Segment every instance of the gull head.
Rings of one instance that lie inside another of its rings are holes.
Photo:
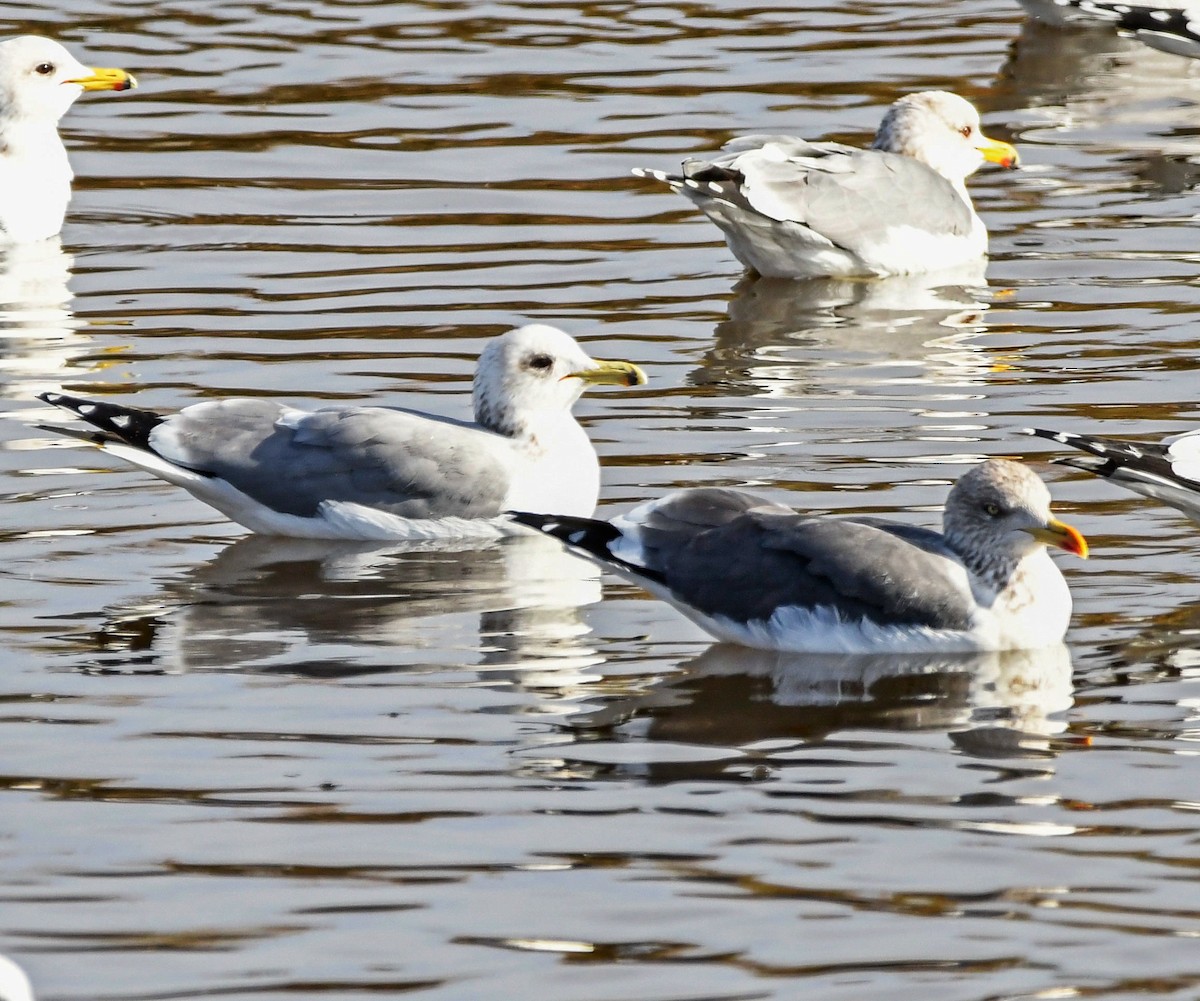
[[[626,361],[602,361],[591,358],[573,338],[559,329],[543,324],[532,324],[511,331],[488,342],[480,356],[473,384],[473,399],[476,422],[492,431],[510,436],[523,434],[537,414],[555,416],[568,413],[588,385],[601,384],[631,386],[645,384],[646,376],[638,366]]]
[[[952,182],[959,184],[987,161],[1007,168],[1016,167],[1019,159],[1017,152],[1010,144],[989,138],[982,133],[978,111],[966,99],[945,91],[927,91],[908,95],[892,103],[877,132],[872,148],[909,156],[922,162]]]
[[[1053,546],[1086,559],[1088,552],[1086,540],[1076,529],[1054,518],[1050,510],[1050,493],[1043,481],[1026,466],[1010,460],[989,459],[968,471],[951,490],[945,506],[943,524],[947,541],[971,568],[978,572],[993,568],[999,573],[1012,567],[1027,555],[1046,546]]]
[[[28,121],[40,123],[56,123],[85,90],[127,90],[137,85],[133,76],[120,69],[87,67],[78,61],[65,47],[50,39],[38,36],[28,35],[0,40],[0,118],[11,122]]]

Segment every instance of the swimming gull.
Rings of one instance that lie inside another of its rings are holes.
[[[588,384],[639,385],[647,380],[642,370],[627,361],[594,361],[566,332],[535,323],[489,341],[479,359],[473,385],[475,424],[397,408],[363,405],[303,411],[260,397],[195,403],[172,416],[47,392],[38,398],[70,411],[94,427],[83,430],[45,427],[90,442],[184,489],[254,532],[295,537],[378,540],[496,536],[515,531],[510,521],[496,517],[509,507],[590,516],[599,494],[599,463],[593,446],[570,410]]]
[[[1163,502],[1200,522],[1200,429],[1164,439],[1159,443],[1145,443],[1115,438],[1031,428],[1025,428],[1024,432],[1080,449],[1090,455],[1056,459],[1057,463],[1074,467],[1106,478],[1128,489]]]
[[[983,136],[978,112],[968,101],[949,92],[931,91],[904,96],[889,107],[870,150],[779,135],[745,135],[726,144],[722,155],[684,161],[682,176],[640,168],[633,173],[662,181],[695,203],[721,230],[738,261],[764,276],[790,278],[896,275],[935,271],[953,267],[986,254],[987,234],[966,190],[965,179],[987,161],[1015,168],[1019,156],[1011,145]]]
[[[1165,52],[1192,58],[1200,58],[1200,2],[1182,3],[1148,2],[1143,0],[1019,0],[1030,16],[1051,24],[1061,25],[1071,23],[1107,25],[1131,34],[1147,45]]]
[[[663,598],[719,640],[765,649],[832,653],[973,651],[1037,648],[1061,642],[1068,624],[1072,603],[1066,582],[1046,551],[1048,544],[1086,558],[1088,545],[1077,530],[1051,517],[1049,490],[1029,468],[1010,460],[990,459],[969,470],[951,490],[945,506],[942,533],[872,517],[837,519],[807,515],[741,490],[718,488],[680,490],[609,521],[519,513],[514,520],[542,531]]]
[[[84,91],[105,90],[124,91],[137,85],[134,77],[122,69],[86,67],[57,42],[40,36],[26,35],[0,41],[0,182],[0,242],[21,243],[51,238],[60,232],[71,193],[72,170],[57,128],[58,121]]]

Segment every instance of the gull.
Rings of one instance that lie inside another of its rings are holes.
[[[1021,4],[1032,17],[1050,24],[1061,25],[1072,23],[1092,25],[1107,25],[1133,35],[1140,41],[1161,51],[1192,58],[1200,58],[1200,3],[1195,0],[1181,3],[1151,2],[1144,0],[1020,0]]]
[[[232,398],[195,404],[171,415],[54,393],[39,394],[41,400],[72,412],[92,428],[41,427],[85,440],[186,490],[253,532],[294,537],[382,541],[497,536],[513,532],[512,523],[497,516],[512,507],[590,516],[599,493],[599,462],[592,444],[570,410],[588,384],[641,385],[647,380],[641,369],[627,361],[594,361],[566,332],[535,323],[490,340],[480,355],[473,383],[474,424],[403,409],[364,405],[304,411],[262,398]]]
[[[1051,516],[1049,490],[1036,474],[1013,460],[990,459],[970,469],[952,488],[945,504],[942,533],[876,518],[838,519],[807,515],[745,491],[721,488],[683,489],[609,521],[514,512],[514,521],[544,532],[668,602],[718,640],[761,649],[829,653],[989,651],[1038,648],[1062,641],[1072,609],[1067,584],[1045,548],[1050,545],[1086,558],[1088,544],[1077,530]]]
[[[34,995],[31,983],[22,968],[9,958],[0,955],[0,1001],[34,1001]]]
[[[1014,168],[1019,159],[1013,146],[984,136],[977,111],[967,100],[944,91],[909,94],[892,103],[869,150],[831,142],[815,143],[791,136],[753,135],[732,139],[716,157],[685,160],[682,176],[640,168],[632,173],[662,181],[695,203],[723,232],[731,251],[747,267],[766,277],[803,278],[910,274],[951,268],[986,254],[987,234],[966,190],[965,179],[987,161]]]
[[[1144,443],[1115,438],[1031,428],[1025,428],[1023,432],[1077,448],[1091,455],[1058,459],[1054,462],[1093,473],[1128,489],[1160,501],[1181,511],[1195,520],[1200,521],[1200,430],[1169,437],[1158,443]]]
[[[57,128],[57,123],[83,91],[105,90],[124,91],[136,86],[135,78],[122,69],[85,67],[59,43],[45,37],[26,35],[0,41],[0,228],[0,243],[24,243],[47,239],[60,233],[71,192],[72,170]]]

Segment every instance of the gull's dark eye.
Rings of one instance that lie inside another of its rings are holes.
[[[553,368],[554,360],[550,355],[542,353],[531,355],[527,363],[528,367],[539,372],[546,372]]]
[[[960,127],[959,131],[963,137],[968,137],[972,134],[973,128],[969,124],[964,126]]]
[[[54,73],[55,67],[53,63],[47,62],[39,63],[35,68],[35,72],[41,75],[50,75]]]
[[[983,506],[986,514],[992,517],[997,517],[1003,512],[1000,506],[994,503],[988,503]]]

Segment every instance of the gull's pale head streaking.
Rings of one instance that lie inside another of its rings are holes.
[[[1007,168],[1018,166],[1018,152],[1010,144],[987,137],[982,131],[979,113],[971,103],[956,94],[943,91],[928,91],[908,95],[897,100],[890,107],[876,133],[873,148],[907,156],[925,164],[947,179],[959,186],[987,161]]]
[[[1013,168],[1019,159],[1013,146],[983,136],[978,113],[967,100],[947,92],[933,91],[903,96],[890,107],[869,150],[831,142],[813,142],[790,135],[758,134],[733,138],[717,155],[687,159],[680,175],[636,168],[633,173],[662,181],[697,205],[720,229],[737,259],[762,276],[795,279],[862,276],[876,277],[945,271],[982,258],[987,249],[987,229],[974,210],[964,180],[987,160]]]
[[[273,535],[380,541],[474,537],[493,538],[516,530],[501,514],[509,509],[591,515],[600,491],[600,468],[595,449],[570,410],[587,384],[640,385],[647,377],[631,362],[593,360],[568,334],[537,323],[492,339],[479,357],[474,383],[475,423],[371,404],[304,411],[261,398],[211,400],[170,415],[54,393],[40,394],[40,399],[68,410],[90,425],[86,430],[48,428],[89,442],[185,489],[252,531]]]
[[[85,90],[127,90],[137,85],[134,77],[121,69],[86,67],[58,42],[40,36],[26,35],[0,41],[0,188],[0,238],[7,242],[28,242],[49,238],[60,232],[70,194],[70,185],[73,175],[57,127],[59,120]]]
[[[1027,467],[1015,462],[992,459],[977,465],[961,477],[948,496],[943,515],[943,531],[948,544],[977,576],[999,588],[1012,578],[1026,558],[1048,546],[1052,546],[1086,558],[1088,551],[1086,542],[1077,530],[1053,517],[1050,510],[1051,496],[1044,482]]]
[[[514,512],[516,522],[539,529],[667,601],[719,640],[765,649],[825,653],[930,652],[1030,649],[1061,643],[1070,619],[1071,601],[1066,582],[1045,548],[1051,545],[1085,558],[1088,546],[1078,531],[1051,516],[1047,488],[1033,472],[1010,460],[988,460],[966,473],[952,489],[945,505],[943,533],[875,518],[832,518],[808,515],[741,490],[706,488],[679,491],[642,505],[610,521]]]
[[[34,995],[31,983],[23,970],[14,962],[6,957],[0,955],[0,1001],[34,1001]]]

